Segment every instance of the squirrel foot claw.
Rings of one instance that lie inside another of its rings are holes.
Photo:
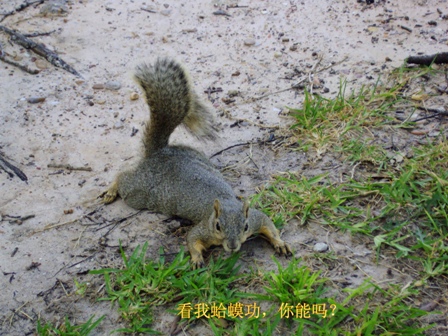
[[[291,249],[288,244],[283,241],[281,241],[274,245],[276,252],[277,253],[281,255],[285,255],[286,257],[291,256],[292,256],[292,252]]]
[[[104,204],[108,204],[111,203],[117,198],[118,194],[118,186],[116,182],[114,182],[108,190],[102,193],[98,196],[98,198],[102,198],[101,202]]]
[[[204,261],[203,260],[199,260],[193,261],[192,259],[191,263],[192,265],[192,269],[194,270],[205,267]]]

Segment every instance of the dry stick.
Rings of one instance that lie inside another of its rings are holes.
[[[8,168],[14,172],[22,181],[27,181],[28,179],[26,175],[18,168],[6,161],[0,153],[0,168],[1,168],[7,172],[10,177],[12,177],[11,174],[6,168]]]
[[[261,128],[278,129],[281,128],[277,125],[266,125],[254,122],[251,120],[250,119],[233,117],[228,111],[224,111],[224,113],[229,119],[237,121],[237,123],[242,122],[246,122],[252,125]]]
[[[25,9],[30,6],[31,6],[35,4],[39,5],[43,3],[46,0],[39,0],[31,2],[26,2],[17,7],[13,10],[4,14],[3,15],[2,13],[3,17],[0,21],[1,22],[7,17],[12,15]]]
[[[142,10],[150,13],[158,13],[156,11],[148,9],[143,8],[139,8]]]
[[[53,30],[49,32],[45,32],[41,33],[37,32],[29,34],[22,34],[26,37],[30,37],[29,38],[41,36],[47,36],[57,31],[55,30]]]
[[[308,79],[311,86],[310,87],[310,94],[313,94],[313,85],[312,76],[314,76],[316,67],[319,65],[323,58],[323,57],[324,56],[320,55],[317,61],[309,72],[308,77],[309,75]]]
[[[75,167],[71,165],[67,164],[48,164],[47,167],[50,168],[65,169],[69,170],[84,171],[92,171],[92,168],[90,167]]]
[[[11,40],[24,47],[24,48],[33,50],[37,54],[45,58],[49,62],[55,66],[63,69],[77,76],[82,78],[82,76],[73,68],[62,59],[60,58],[58,54],[50,50],[42,44],[37,43],[24,36],[23,34],[0,25],[0,30],[3,31],[11,36]]]
[[[436,114],[434,114],[416,119],[417,120],[412,120],[412,122],[416,122],[427,119],[430,119],[441,116],[448,116],[448,111],[444,110],[435,109],[431,108],[427,108],[419,106],[417,106],[417,109],[426,111],[427,112],[432,112]]]
[[[6,63],[19,68],[19,69],[33,75],[37,74],[41,71],[35,69],[31,69],[24,65],[22,65],[16,62],[12,61],[6,59],[0,51],[0,60]]]
[[[411,56],[406,59],[406,62],[409,64],[429,65],[433,64],[447,64],[448,62],[448,52],[442,52],[433,55],[415,56]]]
[[[229,146],[229,147],[224,148],[224,149],[217,152],[211,156],[210,155],[210,159],[216,156],[221,154],[225,151],[226,151],[235,147],[242,146],[244,146],[252,144],[251,142],[247,142],[245,143],[241,143]]]
[[[265,95],[258,97],[253,98],[242,103],[249,103],[265,98],[269,96],[287,91],[298,88],[302,82],[303,82],[308,78],[302,78],[296,83],[291,86],[291,87],[277,91],[269,93]],[[322,68],[315,72],[315,73],[319,73],[331,68],[344,62],[349,58],[345,57],[344,59],[340,61],[323,68]]]
[[[219,15],[231,17],[231,15],[226,12],[225,11],[220,9],[220,10],[213,12],[214,15]]]

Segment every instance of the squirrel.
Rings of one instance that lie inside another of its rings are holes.
[[[259,233],[266,237],[278,253],[288,256],[292,254],[290,247],[280,237],[279,232],[267,215],[258,210],[249,208],[249,203],[238,200],[233,190],[220,173],[206,157],[195,149],[186,146],[170,145],[169,140],[171,134],[178,125],[183,124],[197,137],[212,140],[217,137],[213,124],[213,117],[193,89],[186,71],[179,63],[168,58],[159,58],[152,66],[144,63],[136,67],[135,79],[144,91],[146,101],[150,109],[150,119],[145,126],[143,138],[144,151],[143,156],[135,167],[119,174],[106,192],[100,195],[104,204],[112,203],[119,195],[129,207],[137,209],[146,209],[169,216],[177,216],[192,221],[194,226],[187,235],[187,242],[193,268],[204,267],[202,252],[212,245],[222,245],[227,252],[237,252],[249,236]]]

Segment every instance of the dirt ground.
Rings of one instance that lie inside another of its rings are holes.
[[[413,0],[377,1],[372,5],[354,0],[310,1],[273,1],[247,0],[238,3],[224,0],[172,1],[107,1],[77,0],[60,1],[56,11],[44,8],[49,2],[24,9],[6,17],[0,24],[23,33],[54,32],[32,39],[55,51],[83,77],[78,77],[52,65],[32,52],[10,43],[7,34],[0,33],[1,47],[7,58],[41,71],[35,76],[0,61],[0,155],[27,174],[27,182],[0,169],[0,284],[0,335],[30,335],[35,330],[37,317],[56,322],[67,316],[74,321],[85,321],[93,314],[107,316],[96,332],[102,336],[121,326],[116,309],[106,302],[96,302],[94,293],[101,292],[100,278],[86,274],[90,270],[122,263],[118,251],[119,240],[128,250],[147,241],[155,259],[161,245],[168,254],[178,252],[186,238],[170,234],[179,226],[177,222],[165,223],[165,216],[143,212],[137,214],[120,200],[108,206],[99,205],[95,197],[105,189],[119,171],[136,160],[139,154],[141,127],[149,115],[143,98],[132,100],[135,92],[141,94],[132,77],[133,67],[143,61],[153,62],[158,56],[170,56],[182,62],[189,70],[196,89],[215,113],[221,139],[214,143],[201,143],[177,129],[171,140],[199,148],[209,156],[227,147],[248,142],[255,143],[275,139],[282,128],[292,123],[285,115],[288,107],[299,107],[303,99],[303,90],[284,90],[299,82],[311,70],[324,69],[312,78],[317,92],[327,97],[334,97],[341,79],[347,79],[349,88],[375,82],[381,74],[400,66],[406,57],[420,53],[431,54],[448,50],[448,0]],[[225,173],[238,195],[247,196],[269,181],[271,175],[281,171],[301,171],[309,159],[306,153],[275,148],[275,141],[234,147],[211,159],[218,167],[229,167]],[[349,274],[353,286],[359,285],[368,275],[379,281],[410,282],[410,275],[400,275],[391,280],[386,277],[387,266],[372,263],[372,250],[348,234],[328,231],[313,225],[304,228],[291,221],[285,228],[282,236],[301,257],[312,253],[310,242],[328,242],[335,252],[358,255],[365,263],[363,273],[349,265],[338,276]],[[259,239],[244,243],[242,262],[255,264],[266,269],[273,268],[271,246]],[[92,280],[90,297],[74,296],[74,279],[79,282]],[[167,334],[174,315],[158,314],[154,328]],[[0,13],[7,13],[22,4],[22,0],[0,1]],[[320,173],[318,169],[303,171],[308,177]],[[29,98],[46,98],[43,102],[31,103]],[[198,329],[192,328],[189,335],[202,334]],[[215,253],[225,253],[220,247]]]

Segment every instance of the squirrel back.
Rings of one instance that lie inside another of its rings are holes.
[[[213,125],[213,119],[207,108],[199,99],[192,87],[187,73],[180,64],[170,59],[164,58],[160,58],[153,64],[142,64],[138,66],[134,77],[137,82],[143,89],[147,103],[150,109],[150,120],[146,124],[143,138],[145,157],[156,151],[168,146],[169,138],[171,134],[178,125],[183,124],[197,137],[212,140],[216,138],[216,134]]]

